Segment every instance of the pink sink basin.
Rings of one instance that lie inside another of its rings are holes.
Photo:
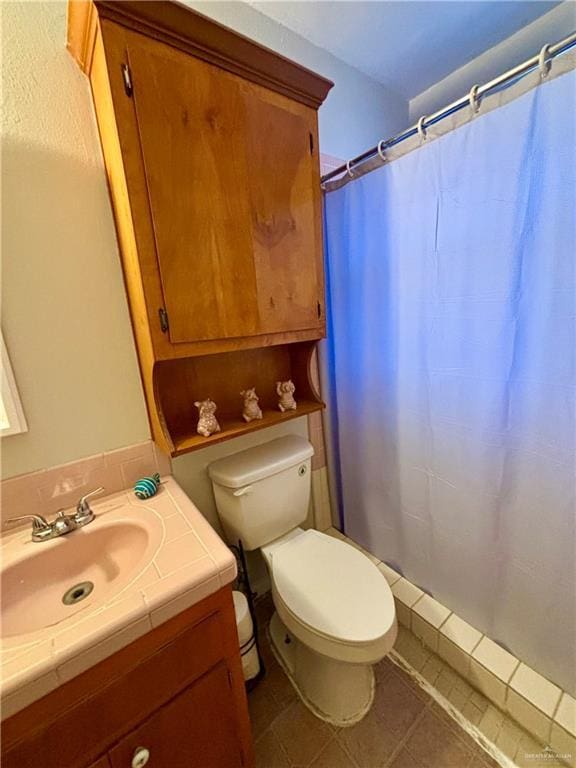
[[[58,623],[91,606],[113,597],[130,585],[151,562],[162,539],[163,527],[155,515],[141,508],[138,519],[130,519],[120,514],[107,515],[68,535],[43,543],[26,542],[17,556],[4,563],[1,575],[2,599],[2,638],[28,634]]]

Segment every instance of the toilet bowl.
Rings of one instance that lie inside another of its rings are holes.
[[[353,725],[369,711],[374,695],[374,675],[372,666],[386,656],[393,647],[397,633],[394,600],[389,586],[376,566],[364,555],[349,544],[314,530],[298,530],[261,549],[271,574],[273,599],[276,613],[272,620],[270,630],[273,647],[304,701],[319,717],[339,726]]]
[[[245,549],[260,549],[269,570],[275,611],[269,629],[273,649],[304,703],[319,717],[338,726],[352,725],[368,713],[374,697],[374,665],[392,649],[397,633],[394,599],[386,579],[368,557],[347,543],[315,530],[304,530],[298,526],[306,519],[310,492],[310,466],[313,447],[301,437],[290,435],[220,460],[209,466],[219,515],[230,544],[241,541]]]

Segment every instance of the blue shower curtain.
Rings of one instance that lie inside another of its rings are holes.
[[[328,373],[343,522],[347,533],[458,614],[566,690],[576,688],[575,499],[575,220],[576,76],[572,70],[325,196],[325,221],[329,304]]]

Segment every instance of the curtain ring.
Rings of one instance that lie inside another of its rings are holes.
[[[348,160],[346,163],[346,167],[347,173],[348,174],[350,178],[354,178],[354,175],[351,169],[351,166],[352,160]]]
[[[426,116],[421,116],[418,121],[417,125],[417,129],[418,133],[419,134],[422,141],[426,141],[427,137],[426,128],[425,130],[424,123],[426,119]]]
[[[478,113],[480,109],[480,100],[478,96],[479,85],[475,83],[470,90],[469,95],[469,100],[471,109],[474,113]]]
[[[378,142],[377,149],[378,154],[383,162],[386,162],[387,158],[384,150],[385,140],[382,140]]]
[[[538,58],[538,65],[540,70],[540,74],[542,78],[546,78],[549,73],[551,68],[551,59],[549,53],[550,45],[546,44],[541,48]]]

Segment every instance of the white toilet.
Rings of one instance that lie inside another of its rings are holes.
[[[397,633],[394,600],[389,586],[381,572],[365,555],[345,542],[314,530],[304,530],[298,527],[307,517],[310,496],[312,447],[308,441],[292,434],[217,461],[208,467],[219,513],[229,544],[241,541],[246,550],[261,549],[270,572],[275,613],[269,626],[273,648],[305,704],[319,717],[339,726],[352,725],[368,712],[373,701],[375,684],[372,665],[379,661],[392,649]]]

